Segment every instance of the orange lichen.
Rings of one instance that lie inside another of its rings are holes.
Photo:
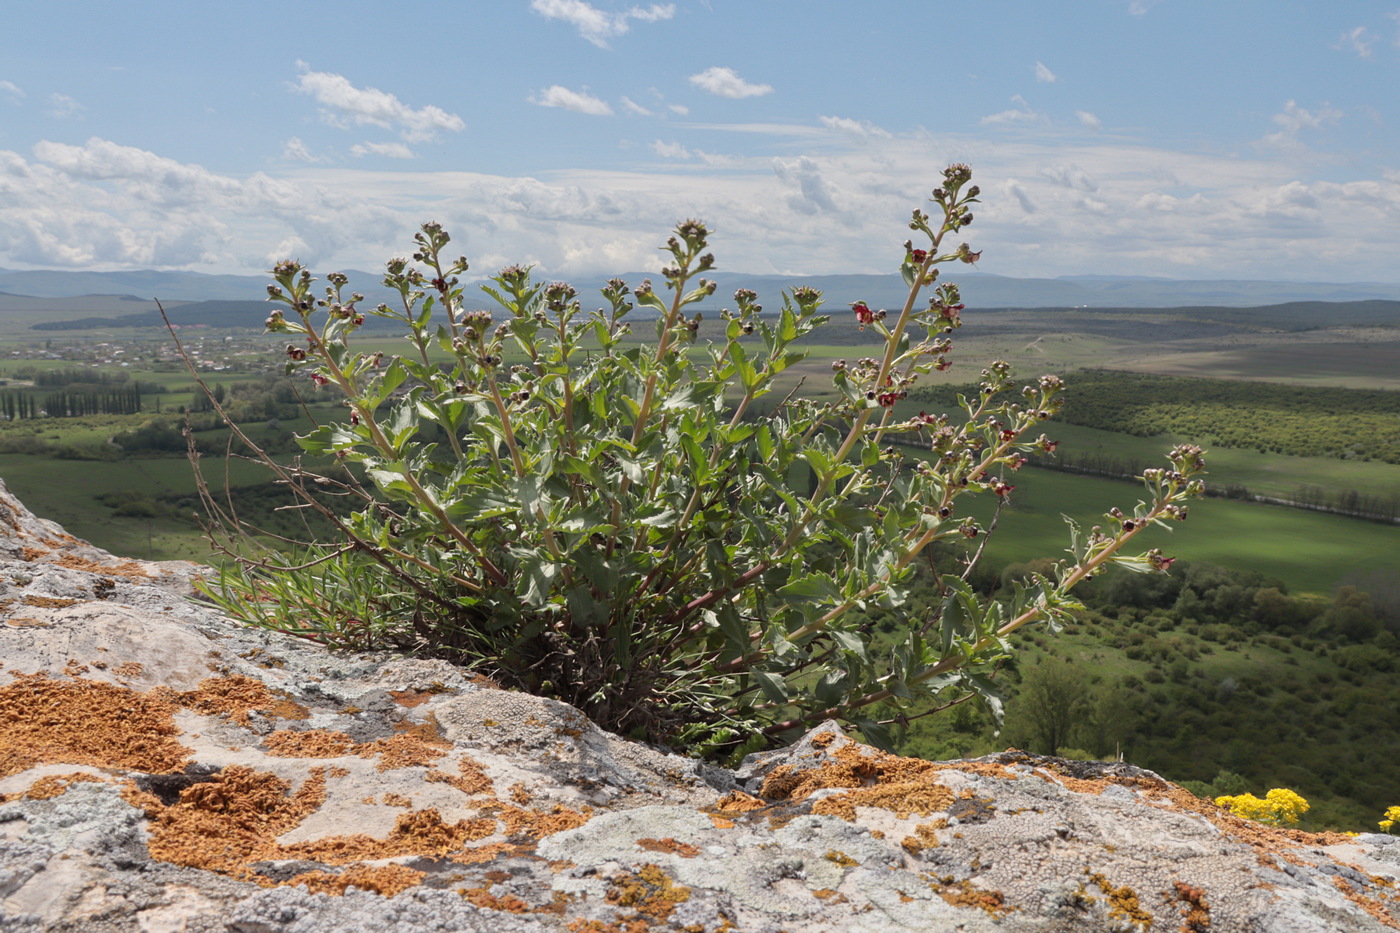
[[[425,776],[425,780],[438,783],[445,783],[469,795],[491,793],[494,789],[494,784],[481,764],[465,754],[458,762],[459,777],[437,769],[429,769]],[[512,787],[512,799],[518,800]],[[523,802],[528,802],[530,798],[527,794]]]
[[[208,715],[223,715],[246,727],[250,722],[249,714],[256,711],[279,719],[309,719],[309,710],[284,696],[277,696],[262,682],[246,676],[236,674],[202,680],[196,689],[178,694],[181,703],[194,711]]]
[[[848,898],[834,889],[827,888],[825,889],[817,889],[812,891],[813,896],[819,899],[826,900],[832,903],[848,903]]]
[[[148,773],[171,773],[184,768],[190,752],[172,738],[179,732],[172,719],[176,708],[171,691],[158,689],[143,694],[109,684],[83,681],[63,682],[49,679],[45,674],[25,675],[12,672],[15,681],[0,688],[0,777],[18,773],[37,765],[61,763],[123,768]]]
[[[537,839],[582,826],[593,816],[592,807],[585,806],[581,812],[573,810],[562,805],[556,805],[548,812],[538,809],[526,809],[505,804],[498,812],[499,817],[505,824],[505,833],[509,836],[524,834]]]
[[[713,809],[723,812],[745,812],[763,808],[768,805],[765,802],[741,791],[735,790],[723,797],[714,805]]]
[[[830,861],[839,866],[847,868],[857,866],[859,863],[854,859],[839,850],[831,849],[823,856],[826,860]]]
[[[492,884],[488,884],[469,889],[459,889],[458,893],[470,903],[479,908],[518,914],[529,913],[533,910],[529,904],[521,899],[512,895],[497,896],[489,892]]]
[[[33,800],[49,799],[60,796],[71,786],[76,783],[108,783],[104,777],[84,772],[72,772],[60,775],[47,775],[36,780],[18,797]]]
[[[643,850],[664,853],[675,854],[685,858],[692,858],[698,855],[701,850],[696,846],[681,842],[671,837],[666,837],[662,839],[644,838],[636,840],[636,844]]]
[[[71,554],[64,554],[50,562],[56,565],[68,569],[84,571],[95,574],[121,576],[129,579],[144,580],[152,580],[152,575],[144,569],[139,562],[126,560],[105,564]],[[25,547],[23,560],[32,560],[49,552]]]
[[[676,884],[658,865],[649,863],[642,866],[629,876],[613,884],[606,896],[607,903],[636,910],[639,915],[660,921],[666,921],[676,906],[690,899],[690,889]]]
[[[383,794],[382,801],[384,805],[403,808],[411,808],[413,804],[412,799],[406,796],[389,792]]]
[[[322,805],[325,799],[325,769],[314,769],[295,794],[289,794],[290,784],[273,774],[235,765],[181,791],[177,802],[170,806],[144,804],[151,822],[148,846],[151,856],[159,860],[245,878],[250,877],[248,862],[279,857],[274,838],[290,830]]]
[[[427,702],[434,696],[451,691],[447,687],[439,683],[434,683],[430,687],[421,690],[411,688],[399,691],[390,691],[389,695],[393,701],[402,706],[410,708],[419,706]]]
[[[1343,878],[1334,875],[1333,882],[1334,886],[1350,901],[1355,904],[1375,919],[1388,926],[1395,927],[1400,926],[1381,901],[1365,896]]]
[[[1173,886],[1173,893],[1166,895],[1168,900],[1176,899],[1181,901],[1183,921],[1180,933],[1207,933],[1210,926],[1210,908],[1203,891],[1177,880]]]
[[[89,672],[90,668],[74,659],[69,659],[61,672],[66,676],[74,678],[78,678]]]
[[[920,759],[904,758],[873,749],[865,749],[854,744],[848,744],[837,749],[823,765],[813,768],[799,769],[789,765],[777,768],[765,778],[758,794],[767,799],[801,799],[818,790],[833,788],[862,788],[883,783],[906,783],[935,772],[936,766]]]
[[[916,854],[927,848],[934,848],[940,845],[935,830],[947,827],[947,821],[940,818],[939,820],[920,823],[915,828],[914,835],[905,837],[901,842],[901,846],[911,854]]]
[[[418,766],[426,766],[437,759],[445,756],[453,745],[438,734],[436,721],[428,722],[409,725],[399,734],[356,746],[353,753],[363,758],[380,757],[376,770],[383,771]]]
[[[379,839],[363,834],[336,836],[278,847],[276,858],[304,858],[332,864],[346,864],[358,861],[396,857],[408,855],[443,856],[463,848],[466,843],[491,836],[496,830],[496,821],[489,818],[459,820],[447,825],[436,808],[400,814],[394,828],[385,839]]]
[[[1116,887],[1102,873],[1088,873],[1089,880],[1103,892],[1109,904],[1110,916],[1118,919],[1122,919],[1146,929],[1150,928],[1154,921],[1153,915],[1141,907],[1138,895],[1133,889],[1125,885]]]
[[[25,595],[21,601],[27,606],[35,608],[66,608],[82,601],[77,599],[50,597],[35,595]]]
[[[968,907],[980,909],[995,917],[1000,917],[1015,909],[1006,905],[1004,895],[998,891],[991,891],[975,887],[970,881],[954,879],[951,875],[938,878],[930,878],[930,888],[946,902],[955,907]]]
[[[133,678],[141,676],[144,671],[144,665],[139,662],[133,661],[127,661],[113,668],[111,672],[115,675],[122,678]]]
[[[273,732],[263,738],[262,743],[271,755],[279,757],[310,758],[332,758],[349,754],[355,743],[348,735],[342,732],[322,729],[298,730],[282,729]]]
[[[531,802],[532,796],[521,781],[511,785],[509,789],[509,795],[512,801],[517,804],[523,806]]]
[[[352,865],[338,875],[323,871],[306,872],[295,876],[287,882],[288,886],[305,885],[311,893],[323,893],[333,895],[342,895],[351,887],[390,897],[419,884],[426,873],[400,865],[380,866]]]

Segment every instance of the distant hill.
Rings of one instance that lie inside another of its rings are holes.
[[[961,267],[944,269],[947,278],[959,284],[968,307],[997,308],[1087,307],[1103,308],[1207,306],[1246,307],[1304,301],[1400,300],[1400,284],[1289,282],[1238,280],[1190,280],[1102,275],[1067,276],[1050,279],[1005,277]],[[16,271],[0,269],[0,294],[46,298],[85,296],[132,296],[130,300],[192,301],[263,301],[268,277],[151,271],[116,272]],[[719,271],[712,276],[720,286],[716,297],[725,302],[737,287],[754,288],[771,307],[782,289],[805,283],[826,292],[830,304],[838,306],[860,299],[886,307],[902,303],[905,291],[898,275],[836,275],[796,276],[752,275]],[[373,297],[382,293],[379,273],[343,269],[350,278],[351,287]],[[607,277],[591,276],[571,279],[584,295],[595,295]],[[633,285],[648,277],[660,284],[659,274],[634,272],[619,276]]]

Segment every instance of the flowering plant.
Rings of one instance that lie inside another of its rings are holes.
[[[1400,806],[1394,806],[1389,808],[1385,811],[1384,818],[1378,824],[1380,829],[1389,834],[1397,821],[1400,821]]]
[[[1230,810],[1233,815],[1277,826],[1297,823],[1304,812],[1311,808],[1308,801],[1289,788],[1273,788],[1262,800],[1251,794],[1217,797],[1215,803]]]
[[[954,165],[933,193],[934,215],[916,209],[899,261],[909,296],[897,312],[853,303],[855,323],[881,338],[876,356],[834,366],[835,403],[788,397],[768,415],[754,416],[754,402],[773,391],[778,377],[805,357],[802,339],[825,323],[820,292],[800,286],[783,295],[781,309],[765,314],[754,291],[739,289],[720,317],[716,341],[697,347],[703,315],[694,307],[711,299],[709,229],[695,220],[680,224],[664,247],[663,287],[611,280],[601,293],[607,307],[589,313],[572,286],[534,282],[530,268],[510,266],[481,287],[505,315],[473,308],[460,281],[468,260],[448,257],[449,234],[433,223],[416,235],[414,257],[389,261],[384,282],[396,299],[368,310],[337,273],[317,298],[310,272],[289,261],[275,267],[268,330],[289,335],[286,368],[343,393],[348,417],[298,438],[305,451],[355,466],[360,483],[267,462],[304,501],[334,524],[339,535],[292,556],[271,552],[251,558],[242,540],[226,544],[238,558],[208,590],[226,609],[250,621],[339,645],[397,647],[466,663],[506,685],[571,702],[608,728],[709,752],[835,717],[859,724],[869,742],[889,743],[888,725],[908,715],[979,696],[998,710],[997,687],[983,672],[1007,651],[1007,635],[1035,621],[1055,627],[1077,606],[1068,590],[1112,563],[1161,572],[1171,563],[1158,550],[1127,557],[1122,548],[1149,525],[1186,518],[1185,498],[1201,494],[1202,451],[1185,445],[1170,452],[1170,467],[1142,474],[1149,500],[1072,539],[1071,556],[1051,576],[1031,575],[1007,601],[987,602],[968,585],[969,561],[933,568],[942,596],[929,614],[905,611],[906,589],[916,560],[933,564],[931,544],[977,538],[984,531],[961,500],[982,492],[1004,501],[1026,453],[1056,446],[1037,429],[1062,405],[1063,382],[1049,374],[1018,388],[1007,363],[991,363],[974,397],[961,399],[962,417],[899,414],[898,404],[918,380],[947,366],[964,307],[955,284],[938,282],[940,265],[978,259],[967,243],[945,249],[944,240],[969,225],[979,192],[966,166]],[[391,357],[356,351],[356,334],[367,313],[398,322],[412,351]],[[885,612],[902,620],[892,644],[876,644],[869,617]],[[317,489],[337,491],[359,504],[348,519],[324,505]],[[890,441],[921,437],[929,458],[910,464]],[[629,336],[638,309],[654,316],[654,343]],[[877,704],[896,713],[882,722],[869,715]]]

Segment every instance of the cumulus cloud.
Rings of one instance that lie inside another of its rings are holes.
[[[25,92],[15,84],[7,80],[0,80],[0,96],[12,103],[18,104],[26,97]]]
[[[745,81],[732,68],[715,66],[689,77],[690,83],[707,92],[715,95],[733,99],[739,99],[765,95],[773,92],[774,88],[767,84],[755,84]]]
[[[397,131],[403,139],[413,143],[434,140],[440,131],[460,132],[466,124],[460,117],[431,104],[414,110],[392,94],[372,87],[356,88],[346,77],[334,73],[310,71],[303,61],[297,64],[303,69],[296,83],[296,90],[312,95],[322,107],[322,112],[327,122],[343,128],[352,125],[372,125]]]
[[[1090,112],[1082,110],[1076,110],[1075,115],[1080,124],[1096,132],[1100,130],[1101,126],[1101,121],[1096,115]]]
[[[1057,80],[1057,76],[1046,66],[1038,60],[1035,65],[1035,77],[1037,82],[1046,83],[1053,83]]]
[[[532,0],[531,9],[548,19],[560,20],[575,26],[581,37],[600,48],[608,48],[608,39],[626,34],[630,29],[630,19],[650,23],[674,18],[676,9],[674,3],[654,4],[645,8],[635,6],[623,12],[606,12],[582,0]]]
[[[51,93],[47,99],[48,111],[50,115],[58,119],[64,119],[79,115],[87,109],[72,97],[59,93]]]
[[[611,106],[604,101],[584,91],[575,91],[558,85],[554,85],[529,98],[529,102],[545,107],[560,108],[588,115],[605,116],[614,114]]]
[[[820,116],[819,120],[825,127],[860,138],[892,138],[892,134],[888,131],[867,121],[831,116]]]
[[[407,145],[395,142],[385,143],[364,142],[352,146],[350,151],[352,155],[358,158],[368,155],[374,155],[397,159],[412,159],[416,156]]]
[[[1369,36],[1366,26],[1358,26],[1343,33],[1337,42],[1332,47],[1338,50],[1350,50],[1363,59],[1369,59],[1373,56],[1371,47],[1374,41],[1373,37]]]

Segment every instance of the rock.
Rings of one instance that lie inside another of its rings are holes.
[[[610,736],[568,705],[499,689],[447,664],[378,653],[335,653],[304,639],[241,627],[187,597],[202,567],[117,559],[34,517],[0,486],[0,930],[285,933],[416,931],[635,933],[642,931],[1131,931],[1376,931],[1396,926],[1400,857],[1390,836],[1309,835],[1240,821],[1148,771],[1121,764],[1074,762],[1010,752],[968,761],[927,762],[888,755],[858,744],[827,722],[788,748],[750,757],[734,773]]]

